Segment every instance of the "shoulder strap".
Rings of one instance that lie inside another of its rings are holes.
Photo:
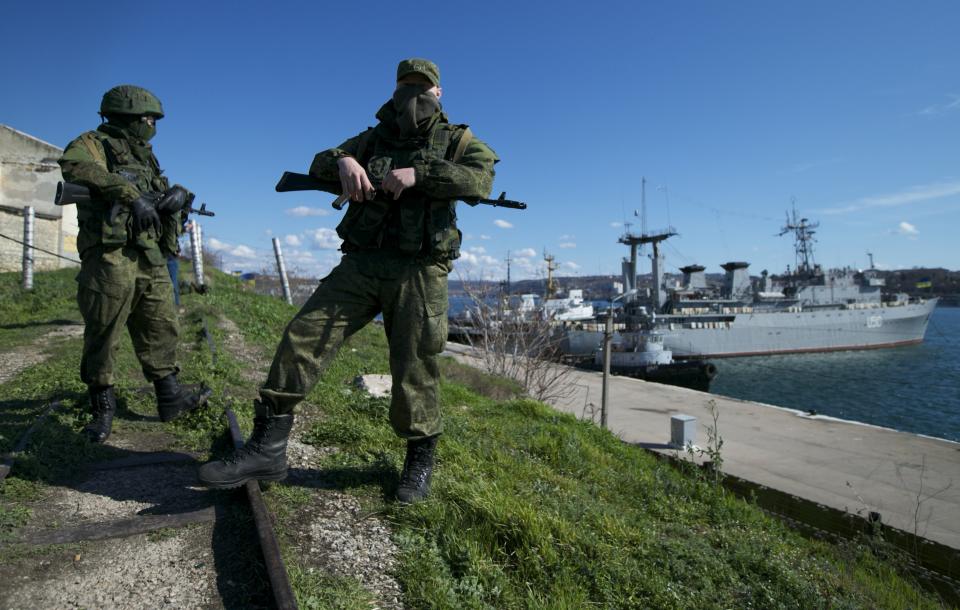
[[[375,128],[368,128],[365,132],[361,134],[359,139],[356,157],[357,161],[362,165],[365,165],[365,154],[371,139],[374,137]]]
[[[101,164],[106,165],[106,153],[103,144],[95,134],[97,132],[88,132],[78,138],[83,147],[87,150],[91,157]],[[95,142],[100,143],[100,146],[96,146]]]
[[[452,157],[452,162],[457,163],[462,157],[466,148],[472,139],[473,135],[469,127],[464,127],[460,139]]]

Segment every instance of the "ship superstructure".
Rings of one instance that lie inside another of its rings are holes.
[[[937,299],[912,299],[906,294],[888,294],[883,291],[884,281],[872,268],[864,271],[848,268],[825,270],[814,261],[814,236],[817,225],[793,212],[780,234],[793,234],[797,259],[794,268],[777,277],[763,272],[759,278],[750,278],[748,262],[734,261],[721,265],[725,272],[722,287],[712,287],[707,284],[703,265],[689,265],[681,269],[683,276],[681,284],[672,288],[665,285],[659,242],[676,234],[673,230],[647,235],[624,235],[619,241],[628,245],[650,242],[653,246],[652,263],[653,288],[650,295],[629,301],[624,308],[623,321],[662,334],[664,347],[672,352],[675,359],[737,356],[882,348],[921,343]],[[570,351],[582,353],[596,349],[599,333],[577,330],[567,338]],[[636,278],[636,257],[632,255],[629,263],[624,261],[625,284]]]

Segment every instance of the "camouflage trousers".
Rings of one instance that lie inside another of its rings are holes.
[[[108,249],[97,246],[84,253],[77,281],[79,285],[77,299],[80,311],[85,323],[83,355],[81,361],[81,379],[90,386],[113,386],[115,362],[124,327],[128,331],[144,374],[150,382],[176,372],[176,351],[179,333],[169,273],[165,265],[151,265],[142,253],[131,247]]]
[[[389,346],[389,357],[392,380],[390,422],[397,435],[409,439],[417,439],[438,434],[442,429],[438,392],[439,374],[437,355],[443,350],[447,335],[447,278],[450,268],[448,263],[401,256],[380,250],[347,253],[336,268],[326,277],[286,328],[273,360],[267,382],[260,390],[261,398],[281,413],[289,413],[308,394],[346,339],[382,313]]]

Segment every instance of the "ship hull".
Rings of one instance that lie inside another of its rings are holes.
[[[675,359],[694,358],[709,358],[887,348],[922,343],[930,315],[938,302],[934,299],[920,303],[860,309],[820,309],[797,312],[760,312],[723,315],[657,316],[656,328],[663,336],[664,348],[672,351]],[[591,352],[602,342],[602,331],[568,331],[564,344],[569,353],[573,355]]]
[[[709,392],[710,383],[717,376],[717,368],[713,363],[697,360],[689,360],[641,367],[619,367],[611,366],[610,373],[616,375],[620,375],[651,382],[688,388],[704,392]],[[589,370],[602,371],[602,366],[591,363],[584,363],[579,367]]]

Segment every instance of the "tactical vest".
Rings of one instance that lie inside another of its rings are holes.
[[[81,253],[90,247],[101,244],[106,247],[130,245],[144,252],[150,263],[154,265],[165,264],[165,254],[176,254],[177,238],[180,229],[180,214],[161,215],[162,232],[159,236],[153,229],[134,235],[132,228],[132,218],[129,207],[111,202],[94,201],[89,204],[78,205],[78,223],[81,229],[78,238],[78,249]],[[98,130],[86,133],[102,144],[105,159],[95,147],[88,147],[88,151],[96,158],[104,162],[109,172],[120,176],[129,182],[142,193],[163,191],[169,188],[169,182],[163,176],[156,157],[149,151],[146,159],[140,158],[134,151],[128,140]]]
[[[372,201],[350,203],[347,212],[337,228],[337,233],[344,242],[344,252],[361,249],[395,249],[406,255],[427,254],[439,260],[453,260],[460,256],[461,235],[456,225],[456,200],[432,200],[414,188],[402,193],[398,200],[378,190],[377,197]],[[426,145],[420,148],[401,148],[384,139],[377,137],[375,128],[363,133],[357,157],[372,181],[379,182],[391,169],[412,167],[414,162],[437,160],[457,161],[471,137],[468,126],[438,123],[426,139]],[[454,141],[460,144],[451,148]]]

